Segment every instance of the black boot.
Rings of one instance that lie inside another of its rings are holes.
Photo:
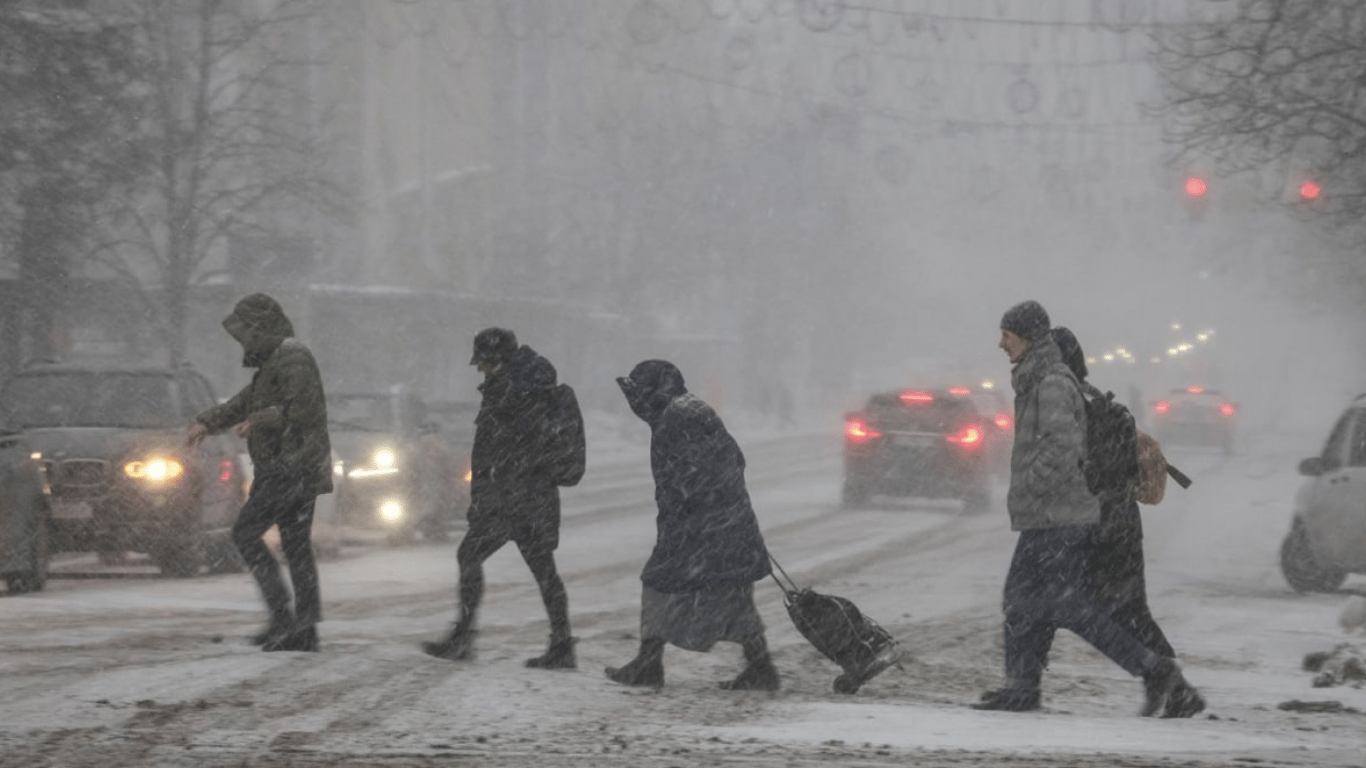
[[[316,627],[313,623],[294,627],[287,633],[267,640],[262,646],[262,651],[269,652],[287,651],[310,652],[317,652],[319,648]]]
[[[547,652],[543,655],[526,660],[525,665],[529,668],[556,669],[576,669],[576,661],[574,648],[577,638],[569,637],[557,637],[552,634]]]
[[[989,691],[983,694],[978,702],[971,705],[972,708],[980,710],[1017,712],[1034,711],[1040,708],[1041,697],[1039,689],[1006,687]]]
[[[1139,714],[1144,717],[1155,716],[1164,711],[1176,691],[1189,687],[1175,661],[1167,657],[1160,657],[1157,665],[1144,677],[1145,693],[1145,703]]]
[[[664,683],[664,670],[662,662],[664,645],[663,639],[648,639],[642,641],[638,655],[624,666],[619,668],[609,667],[605,669],[606,677],[619,684],[631,686],[662,687]]]
[[[269,624],[251,637],[250,644],[258,646],[262,646],[271,641],[283,636],[289,632],[294,623],[294,618],[292,612],[272,612]]]
[[[475,631],[462,622],[456,624],[447,637],[440,641],[434,642],[424,642],[421,647],[424,653],[434,657],[452,661],[469,660],[474,659],[473,637]]]
[[[748,690],[777,691],[780,686],[778,673],[773,664],[763,636],[745,642],[743,646],[747,667],[733,680],[720,683],[721,688],[727,690]]]
[[[1187,682],[1183,680],[1172,692],[1168,697],[1161,715],[1162,718],[1190,718],[1202,711],[1206,708],[1206,702],[1198,691]]]

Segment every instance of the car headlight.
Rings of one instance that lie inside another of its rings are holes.
[[[395,500],[386,500],[380,505],[379,512],[381,517],[388,522],[396,522],[403,517],[403,508],[401,503]]]
[[[139,460],[127,462],[123,468],[126,476],[132,479],[155,483],[177,480],[184,472],[184,466],[176,459],[156,457],[146,460]]]
[[[397,459],[395,452],[392,449],[385,447],[376,450],[372,458],[374,466],[381,469],[391,468],[395,466]]]

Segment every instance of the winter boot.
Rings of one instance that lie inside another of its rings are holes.
[[[1184,687],[1190,688],[1175,661],[1167,657],[1159,657],[1159,663],[1144,677],[1145,695],[1145,702],[1140,712],[1142,717],[1151,717],[1162,713],[1175,692]]]
[[[747,665],[735,679],[720,683],[721,688],[727,690],[744,690],[777,691],[780,686],[778,673],[773,664],[763,636],[745,642],[743,647]]]
[[[663,639],[648,639],[642,641],[638,656],[620,668],[610,667],[605,668],[606,676],[612,681],[623,685],[661,688],[664,683],[664,669],[662,661],[663,657],[664,643]]]
[[[262,651],[269,652],[287,651],[308,652],[315,652],[319,650],[316,625],[308,624],[295,627],[285,634],[274,637],[262,644]]]
[[[525,665],[529,668],[554,669],[576,669],[576,661],[574,648],[577,638],[569,637],[557,638],[552,634],[547,652],[541,656],[525,660]]]
[[[421,647],[424,653],[434,657],[453,661],[470,660],[474,659],[473,637],[475,630],[467,628],[465,623],[457,623],[445,639],[435,642],[424,642]]]
[[[1039,689],[1006,687],[988,691],[982,695],[979,701],[971,705],[972,709],[992,711],[1022,712],[1038,710],[1041,704],[1041,695]]]
[[[1198,691],[1186,681],[1182,681],[1176,687],[1168,698],[1161,714],[1161,718],[1190,718],[1202,711],[1206,708],[1206,702]]]
[[[252,645],[261,646],[288,633],[294,622],[294,618],[292,612],[272,612],[271,617],[268,624],[249,639]]]

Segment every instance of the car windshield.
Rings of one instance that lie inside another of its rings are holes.
[[[112,372],[65,372],[48,374],[22,375],[11,380],[0,394],[0,422],[20,428],[81,427],[169,428],[185,426],[187,416],[177,411],[172,376],[154,373]]]
[[[328,422],[334,427],[374,432],[391,431],[395,429],[390,398],[378,395],[343,395],[327,397]]]

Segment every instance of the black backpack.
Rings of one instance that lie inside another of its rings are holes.
[[[550,389],[545,424],[545,458],[553,484],[560,486],[574,486],[582,479],[586,468],[586,444],[583,418],[574,391],[569,385],[561,383]]]
[[[1083,389],[1087,420],[1087,454],[1085,464],[1085,474],[1089,490],[1098,495],[1107,492],[1124,492],[1137,486],[1140,472],[1137,443],[1137,428],[1132,414],[1126,406],[1116,401],[1113,391],[1100,395],[1093,388],[1092,397],[1087,397]]]

